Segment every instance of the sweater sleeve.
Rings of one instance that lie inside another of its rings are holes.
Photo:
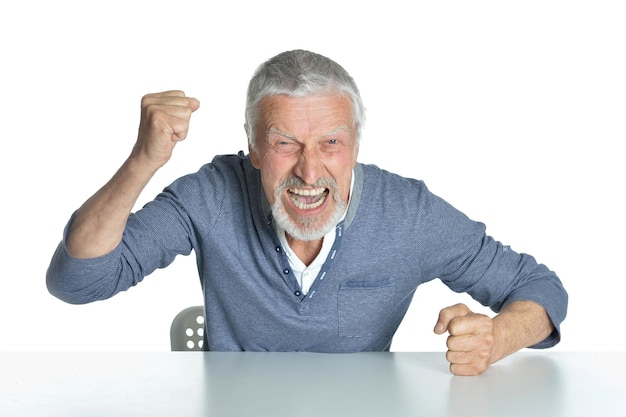
[[[186,235],[185,228],[162,219],[167,211],[162,196],[137,212],[130,215],[120,244],[112,251],[104,256],[88,259],[73,258],[68,252],[66,246],[66,234],[72,222],[71,218],[65,229],[64,237],[57,247],[46,274],[46,283],[50,293],[63,301],[74,304],[81,304],[106,299],[139,283],[148,275],[158,268],[162,268],[170,264],[178,254],[188,255],[191,251],[190,240]],[[171,238],[166,240],[163,236],[167,236]],[[160,231],[156,228],[160,224]]]
[[[176,181],[141,209],[129,216],[120,244],[111,252],[101,257],[90,259],[77,259],[70,256],[65,246],[67,230],[72,222],[71,218],[65,229],[64,235],[53,256],[46,275],[46,283],[50,293],[63,301],[74,304],[82,304],[109,298],[136,285],[157,269],[167,267],[179,255],[189,255],[196,245],[199,228],[204,233],[217,219],[224,192],[224,187],[219,175],[212,175],[210,180],[206,172],[214,170],[206,165],[199,173],[186,176]],[[204,224],[194,224],[190,219],[189,211],[202,211]]]
[[[549,348],[560,341],[560,324],[565,319],[568,301],[568,295],[557,275],[546,266],[537,262],[533,256],[515,251],[508,245],[504,245],[487,235],[484,224],[472,220],[435,195],[427,192],[420,218],[420,231],[429,237],[426,250],[430,254],[424,258],[436,259],[437,263],[432,264],[430,273],[438,277],[455,292],[466,292],[476,300],[498,313],[504,306],[514,301],[523,300],[533,301],[544,307],[554,326],[555,332],[533,348]]]

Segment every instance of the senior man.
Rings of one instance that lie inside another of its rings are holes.
[[[494,317],[475,313],[462,304],[441,309],[433,331],[448,334],[446,356],[453,374],[474,375],[484,372],[490,364],[524,347],[547,348],[558,343],[567,308],[567,294],[556,274],[527,254],[520,254],[485,234],[484,224],[474,221],[428,190],[422,181],[398,176],[375,166],[358,163],[359,141],[365,113],[357,86],[349,74],[333,60],[310,51],[297,50],[281,53],[259,66],[249,84],[245,114],[248,153],[218,156],[195,172],[179,178],[139,211],[131,212],[138,197],[158,169],[168,162],[176,145],[187,137],[191,115],[199,108],[199,101],[175,90],[143,96],[139,135],[130,155],[113,177],[72,215],[48,269],[47,284],[52,295],[71,303],[85,303],[110,297],[137,284],[156,269],[168,266],[178,256],[195,252],[205,301],[207,349],[219,351],[292,351],[347,352],[388,350],[418,285],[438,278],[455,292],[465,292],[497,313]]]

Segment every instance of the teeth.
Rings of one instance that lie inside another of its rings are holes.
[[[297,195],[306,196],[316,196],[322,194],[325,190],[325,188],[318,188],[316,189],[289,189],[290,192]]]
[[[322,205],[326,198],[326,188],[320,188],[318,189],[289,189],[289,194],[292,201],[296,207],[302,210],[308,210],[316,208]],[[312,197],[319,196],[319,198],[314,202],[308,204],[297,197],[297,196]]]
[[[307,204],[299,200],[294,196],[290,197],[295,206],[300,209],[304,210],[308,210],[316,208],[322,205],[325,200],[326,196],[322,195],[316,202],[309,204]]]

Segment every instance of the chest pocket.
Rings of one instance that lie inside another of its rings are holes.
[[[387,332],[392,323],[390,321],[393,315],[393,304],[395,286],[392,279],[382,279],[375,281],[351,281],[340,284],[338,299],[338,321],[340,337],[365,337]]]

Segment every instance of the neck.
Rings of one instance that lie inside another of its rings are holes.
[[[288,243],[291,249],[306,266],[310,265],[320,252],[322,247],[323,239],[307,241],[299,240],[292,237],[286,233],[285,236]]]

